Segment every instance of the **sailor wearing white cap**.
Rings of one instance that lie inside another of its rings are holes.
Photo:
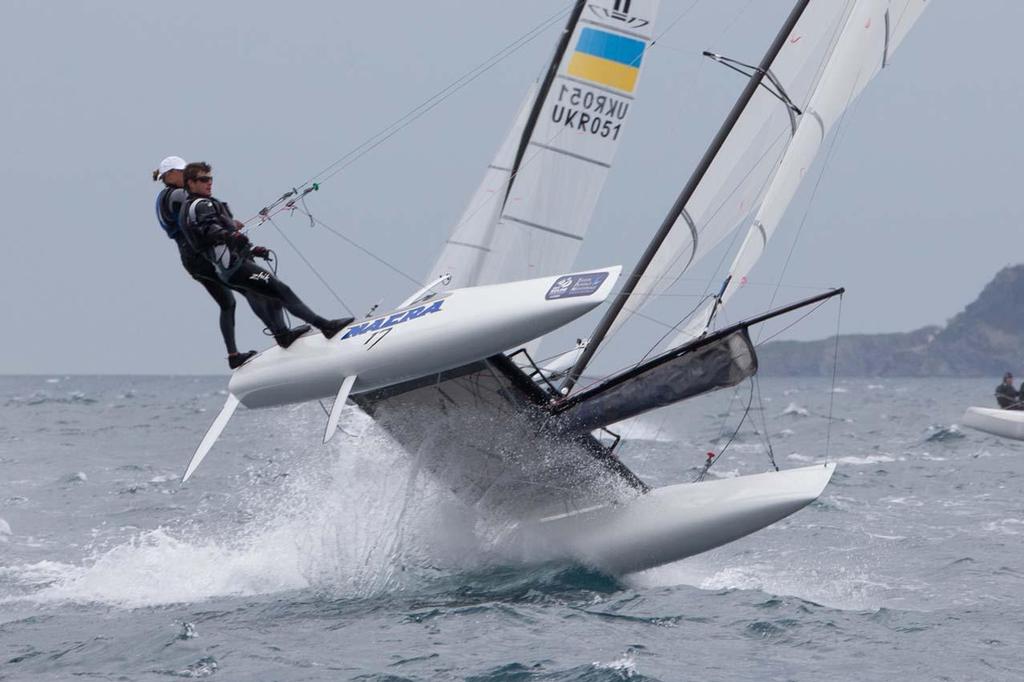
[[[180,228],[178,220],[181,207],[187,196],[184,187],[183,171],[186,165],[185,159],[177,156],[168,156],[161,161],[157,169],[153,171],[153,181],[161,180],[164,186],[157,196],[156,211],[159,223],[166,235],[177,243],[182,264],[187,272],[202,285],[219,306],[219,325],[228,354],[229,367],[234,370],[255,355],[256,351],[239,352],[235,338],[235,301],[233,291],[221,281],[211,263],[193,248]],[[243,293],[254,312],[274,334],[288,330],[280,304],[265,298]]]

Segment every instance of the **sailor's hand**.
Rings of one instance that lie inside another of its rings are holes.
[[[241,248],[250,244],[250,241],[244,233],[238,231],[230,233],[227,237],[229,243],[233,246]]]
[[[234,224],[237,230],[241,230],[246,226],[243,222],[236,219],[235,218],[234,223]]]
[[[254,257],[264,259],[268,259],[270,254],[269,249],[265,247],[261,246],[256,246],[251,249],[250,253]]]

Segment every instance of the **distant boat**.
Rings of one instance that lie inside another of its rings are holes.
[[[995,408],[988,408],[972,406],[967,408],[961,420],[962,425],[983,432],[994,435],[1017,440],[1024,440],[1024,411]]]

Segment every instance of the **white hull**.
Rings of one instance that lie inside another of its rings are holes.
[[[990,434],[1018,440],[1024,440],[1024,411],[977,407],[969,407],[965,412],[961,420],[963,425]]]
[[[357,321],[330,341],[313,331],[285,349],[274,347],[264,351],[233,373],[228,390],[249,408],[287,404],[336,396],[345,378],[355,376],[353,395],[451,369],[506,351],[548,333],[577,318],[599,305],[610,293],[621,270],[618,266],[590,272],[454,290],[375,318]],[[590,282],[595,286],[581,286],[577,292],[560,290],[558,282]]]
[[[607,506],[545,518],[528,529],[529,542],[537,544],[530,553],[545,558],[568,556],[613,574],[619,575],[643,570],[679,560],[722,545],[764,528],[797,511],[819,497],[833,474],[835,464],[828,464],[697,483],[682,484],[658,488],[627,503]]]

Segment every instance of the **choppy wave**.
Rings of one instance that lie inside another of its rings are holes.
[[[806,417],[810,414],[808,409],[793,402],[790,402],[782,412],[782,415],[791,416]]]
[[[961,431],[958,425],[954,424],[948,426],[934,425],[928,427],[929,434],[925,439],[926,442],[946,442],[959,440],[964,438],[965,434]]]
[[[736,590],[757,591],[776,596],[789,596],[837,609],[857,611],[877,608],[884,603],[884,598],[878,592],[891,587],[873,578],[868,570],[855,570],[844,564],[817,563],[813,557],[794,557],[792,561],[784,564],[762,561],[752,563],[741,558],[723,559],[724,553],[714,552],[687,561],[650,570],[629,578],[629,584],[646,587],[677,584],[684,584],[708,591],[729,591]]]
[[[6,568],[3,580],[18,587],[8,598],[48,602],[98,603],[134,608],[309,589],[339,597],[367,598],[403,590],[431,593],[454,589],[464,598],[479,590],[488,599],[514,598],[517,592],[598,589],[616,589],[605,576],[570,566],[533,567],[524,572],[514,537],[503,527],[490,527],[438,488],[377,432],[357,438],[341,439],[332,453],[302,461],[287,472],[278,490],[252,489],[241,492],[243,527],[226,518],[222,525],[186,521],[179,525],[142,531],[111,546],[95,548],[81,563],[49,561]],[[347,432],[366,430],[369,420],[355,415],[344,425]],[[88,477],[80,471],[66,480],[82,482]],[[167,482],[168,476],[155,476],[152,481]],[[274,476],[261,474],[261,480],[275,480]]]
[[[55,396],[45,392],[37,392],[27,396],[14,396],[8,399],[5,403],[6,406],[37,406],[51,404],[75,404],[88,405],[98,403],[97,399],[91,397],[80,391],[73,391],[66,394]]]
[[[755,680],[765,672],[729,658],[738,645],[776,648],[784,662],[771,670],[792,679],[840,675],[869,650],[891,670],[912,666],[908,679],[966,678],[992,661],[992,679],[1010,679],[1024,641],[1013,627],[1023,577],[1018,565],[1024,524],[1016,514],[1023,485],[1017,444],[988,438],[983,445],[939,434],[956,428],[930,422],[963,411],[954,400],[969,390],[943,391],[907,380],[913,395],[929,395],[927,409],[906,410],[906,390],[850,387],[872,400],[835,399],[856,424],[827,432],[828,383],[765,380],[766,412],[753,413],[711,476],[732,477],[766,469],[759,432],[786,437],[775,445],[777,461],[841,464],[821,498],[787,519],[729,545],[637,575],[616,579],[577,565],[523,562],[508,542],[515,529],[488,524],[469,514],[354,412],[329,448],[312,445],[324,422],[314,406],[236,415],[219,452],[190,486],[178,487],[179,465],[209,419],[193,415],[193,410],[217,410],[219,380],[89,381],[79,378],[43,385],[38,377],[13,386],[0,401],[44,387],[50,396],[73,401],[71,386],[102,402],[100,410],[55,401],[46,409],[14,409],[0,427],[0,515],[0,609],[5,613],[3,670],[16,677],[88,673],[101,677],[198,677],[259,679],[258,665],[278,665],[266,678],[337,679],[337,666],[350,665],[357,679],[430,679],[432,675],[481,680],[669,680],[692,675]],[[637,419],[635,437],[664,441],[622,449],[623,461],[659,485],[693,478],[694,463],[722,431],[730,432],[747,398],[723,391],[673,409],[670,426],[687,435],[684,441]],[[920,648],[879,647],[912,631]],[[450,667],[440,672],[435,648],[451,655]],[[74,433],[57,422],[74,411]],[[798,398],[793,414],[780,417],[780,407]],[[256,672],[245,676],[238,667],[247,656]],[[698,642],[675,659],[680,642]]]

